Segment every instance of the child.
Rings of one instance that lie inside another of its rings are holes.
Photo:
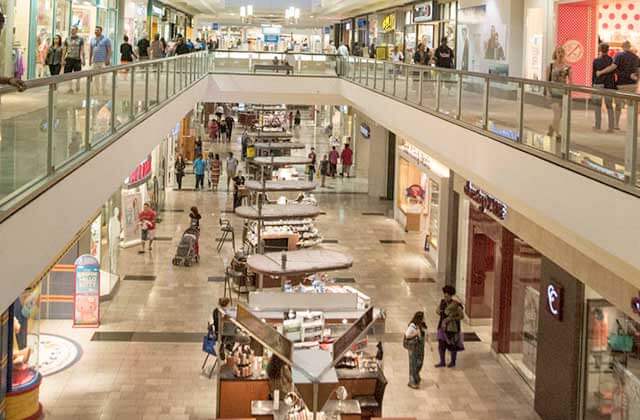
[[[194,227],[199,229],[201,216],[199,212],[197,207],[193,206],[194,207],[191,207],[189,216],[191,221],[191,227]]]

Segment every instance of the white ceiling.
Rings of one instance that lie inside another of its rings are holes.
[[[198,25],[210,23],[231,24],[240,24],[241,20],[238,5],[247,5],[252,4],[254,8],[253,24],[269,23],[284,24],[284,9],[289,6],[299,7],[301,11],[301,17],[296,27],[321,27],[338,21],[342,19],[389,7],[397,6],[405,2],[394,0],[267,0],[165,0],[167,4],[194,15],[197,19]]]

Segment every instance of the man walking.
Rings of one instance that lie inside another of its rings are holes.
[[[110,63],[112,52],[112,47],[110,39],[103,35],[103,28],[100,26],[96,26],[94,34],[96,36],[91,40],[90,47],[90,61],[89,63],[93,69],[100,69],[110,65]],[[94,77],[96,85],[96,92],[99,94],[105,94],[104,75],[102,74]]]
[[[204,176],[206,168],[205,162],[202,158],[202,154],[198,154],[193,164],[193,168],[196,180],[195,186],[195,190],[204,189]]]
[[[149,59],[149,50],[150,44],[145,33],[142,37],[137,43],[137,53],[139,60],[145,60]]]
[[[64,73],[68,73],[81,71],[85,63],[84,39],[78,35],[78,27],[74,25],[71,29],[71,35],[65,40],[63,48],[63,63]],[[75,80],[75,91],[79,93],[79,80]],[[70,86],[69,93],[73,91]]]
[[[232,152],[229,152],[228,158],[227,158],[226,162],[227,184],[227,192],[229,192],[230,182],[231,184],[232,179],[236,176],[238,164],[238,161],[234,156]]]
[[[312,147],[310,152],[308,155],[308,159],[312,160],[311,161],[307,169],[308,173],[308,179],[309,181],[313,181],[315,172],[316,172],[316,167],[317,157],[315,152],[315,148]]]
[[[339,157],[339,154],[334,145],[332,149],[329,154],[329,163],[330,171],[329,169],[330,174],[328,174],[334,178],[336,177],[337,169],[337,165]]]

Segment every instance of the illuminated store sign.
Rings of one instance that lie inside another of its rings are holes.
[[[414,7],[414,22],[417,23],[421,22],[425,22],[433,20],[433,14],[434,10],[433,5],[433,1],[427,1],[419,4]]]
[[[362,123],[360,126],[360,132],[363,138],[369,139],[370,137],[370,128],[366,123]]]
[[[548,312],[555,318],[560,321],[562,320],[563,308],[563,289],[562,287],[552,283],[547,286],[547,295],[546,299]]]
[[[396,19],[395,14],[390,14],[383,19],[382,24],[382,28],[384,32],[388,32],[395,31],[396,25]]]
[[[631,302],[631,306],[632,310],[636,315],[640,315],[640,292],[638,296],[632,298]]]
[[[134,187],[143,183],[150,177],[152,170],[151,160],[151,156],[148,156],[143,162],[142,161],[124,182],[128,187]]]
[[[489,194],[473,185],[471,181],[467,181],[464,188],[465,194],[480,206],[479,209],[482,212],[489,212],[501,220],[505,219],[507,215],[508,209],[507,205]]]

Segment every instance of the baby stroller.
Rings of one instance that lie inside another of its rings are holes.
[[[191,227],[186,230],[182,236],[175,255],[172,261],[173,265],[178,265],[191,266],[195,260],[195,262],[199,262],[199,229],[196,227]]]

